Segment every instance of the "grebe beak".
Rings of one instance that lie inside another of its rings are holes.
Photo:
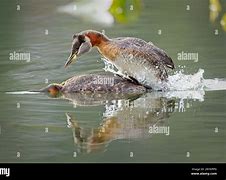
[[[68,59],[65,64],[65,68],[77,59],[77,57],[82,55],[85,54],[85,53],[90,51],[92,47],[92,43],[91,45],[90,41],[86,41],[82,43],[81,43],[78,49],[73,47],[70,55]]]
[[[76,53],[72,53],[72,51],[64,66],[65,68],[69,65],[74,61],[75,61],[77,56]]]

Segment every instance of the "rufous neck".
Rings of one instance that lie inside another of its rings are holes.
[[[109,41],[110,39],[105,35],[99,32],[93,31],[88,31],[85,35],[89,38],[92,45],[93,46],[97,46],[97,47],[104,43]]]

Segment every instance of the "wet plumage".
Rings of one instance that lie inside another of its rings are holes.
[[[65,81],[60,84],[55,83],[50,85],[40,91],[51,93],[49,95],[56,96],[60,93],[112,93],[141,94],[145,92],[146,92],[146,90],[143,86],[135,84],[126,79],[117,76],[106,74],[87,74],[89,75],[84,75],[74,76]]]
[[[104,74],[106,75],[88,74],[90,75],[85,75],[75,76],[71,78],[64,82],[63,86],[62,91],[67,92],[102,92],[107,93],[105,92],[125,93],[129,93],[146,92],[145,88],[139,85],[136,85],[127,80],[121,78],[117,76],[110,75]]]

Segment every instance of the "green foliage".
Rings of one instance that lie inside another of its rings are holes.
[[[127,23],[135,21],[139,17],[141,10],[141,0],[113,0],[113,2],[109,10],[110,12],[114,17],[117,22],[122,23]]]
[[[222,27],[223,30],[226,31],[226,15],[225,11],[223,7],[223,1],[215,0],[209,0],[210,17],[210,20],[212,23],[219,22],[219,18],[221,17],[220,23]],[[222,13],[222,12],[224,12],[223,16]]]

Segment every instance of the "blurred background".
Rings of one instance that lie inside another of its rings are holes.
[[[62,1],[58,0],[31,0],[15,1],[1,0],[0,5],[0,100],[0,162],[119,162],[201,162],[226,162],[226,133],[225,110],[226,100],[225,91],[201,92],[202,98],[180,99],[167,99],[163,101],[176,109],[174,113],[162,114],[163,123],[170,127],[170,136],[158,135],[151,136],[147,132],[150,125],[158,120],[155,113],[149,117],[150,123],[143,122],[143,128],[138,127],[147,134],[140,136],[113,135],[108,140],[98,142],[104,144],[101,150],[93,154],[90,149],[84,153],[80,153],[78,142],[70,128],[67,128],[67,117],[65,113],[73,114],[74,124],[78,123],[84,130],[83,134],[102,127],[101,122],[108,122],[109,118],[103,115],[106,111],[106,104],[100,103],[96,106],[76,106],[72,101],[80,102],[71,98],[67,100],[60,98],[51,98],[41,94],[35,95],[11,95],[4,93],[10,91],[22,91],[41,88],[50,83],[63,81],[74,75],[102,72],[104,65],[97,51],[93,50],[79,59],[77,63],[65,69],[64,64],[69,56],[73,34],[88,29],[102,31],[110,37],[135,36],[151,42],[163,49],[171,56],[175,63],[177,72],[182,69],[185,74],[195,74],[201,67],[205,71],[204,78],[226,78],[225,50],[226,40],[226,2],[222,0],[199,1],[193,0],[88,0],[73,1],[69,0]],[[181,61],[176,58],[181,51],[198,53],[199,57],[198,62],[190,61]],[[147,101],[152,102],[147,107],[161,110],[167,107],[162,101],[161,97],[151,97]],[[30,53],[30,62],[19,60],[10,60],[9,57],[12,52]],[[122,106],[122,112],[116,111],[116,116],[119,122],[124,122],[126,118],[121,115],[129,111],[126,106]],[[134,117],[132,113],[129,117],[129,125],[122,124],[126,127],[131,126],[132,132],[138,126],[130,121]],[[134,109],[145,116],[145,106],[141,109]],[[184,111],[179,110],[182,105]],[[111,118],[111,123],[116,120]]]

